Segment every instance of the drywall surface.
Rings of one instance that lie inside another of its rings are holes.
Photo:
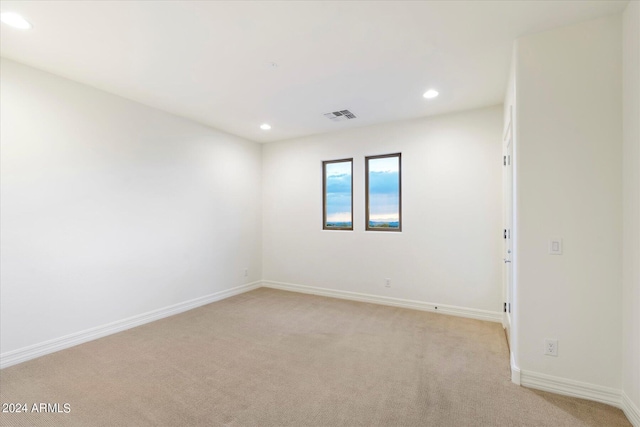
[[[1,124],[1,354],[203,296],[261,278],[261,146],[63,78],[2,59]],[[250,269],[245,278],[243,268]]]
[[[502,252],[501,227],[502,221],[501,164],[502,105],[461,113],[363,128],[287,141],[266,144],[263,149],[263,278],[268,281],[318,287],[385,297],[400,298],[491,311],[498,314],[502,311]],[[364,156],[402,152],[402,232],[365,231],[364,216]],[[354,231],[322,231],[322,161],[353,157]],[[385,287],[385,278],[391,279],[391,287]]]
[[[623,391],[634,404],[636,408],[640,408],[640,2],[631,1],[625,11],[623,17],[623,133],[624,137],[623,150]]]
[[[517,286],[518,362],[522,370],[619,390],[621,386],[620,360],[622,356],[621,317],[622,156],[621,17],[617,15],[518,39],[516,69],[517,113],[516,222]],[[545,338],[559,340],[557,358],[543,354]],[[549,253],[550,238],[562,238],[563,255],[553,255]]]

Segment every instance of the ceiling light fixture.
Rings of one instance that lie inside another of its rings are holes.
[[[438,96],[439,94],[439,92],[433,89],[428,89],[423,95],[424,98],[428,99],[432,99]]]
[[[0,14],[0,20],[4,23],[12,27],[19,29],[24,30],[32,28],[32,25],[24,18],[20,15],[16,13],[12,12],[5,12]]]
[[[270,130],[271,128],[271,126],[269,124],[265,123],[261,124],[260,127],[261,129],[267,131],[265,130]]]

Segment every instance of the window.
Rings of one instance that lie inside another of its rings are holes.
[[[371,156],[365,158],[366,194],[366,230],[387,231],[401,231],[401,153]]]
[[[353,197],[352,193],[353,183],[353,159],[341,159],[343,160],[323,161],[323,229],[328,230],[353,230]]]

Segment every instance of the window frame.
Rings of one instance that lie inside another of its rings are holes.
[[[401,152],[396,153],[368,156],[365,157],[365,231],[401,232],[402,232],[402,167]],[[373,160],[383,158],[390,158],[393,157],[398,157],[398,228],[378,227],[370,227],[370,209],[369,174],[369,160]]]
[[[322,161],[322,181],[323,203],[322,207],[323,211],[322,220],[323,230],[342,231],[354,231],[354,208],[353,200],[354,196],[353,181],[354,183],[353,174],[353,158],[344,158],[342,159]],[[351,189],[351,227],[331,227],[327,226],[327,184],[326,167],[328,164],[341,163],[345,163],[349,161],[351,168],[351,179],[350,183]]]

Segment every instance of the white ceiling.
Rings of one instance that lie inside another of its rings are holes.
[[[201,1],[0,1],[0,10],[21,13],[34,27],[25,32],[2,25],[0,31],[0,55],[256,141],[267,142],[348,128],[498,104],[503,101],[513,40],[520,36],[623,11],[626,1],[354,1],[349,2],[309,1],[247,2]],[[331,121],[322,114],[343,109],[350,109],[358,119],[344,122]],[[432,86],[442,94],[434,100],[426,100],[421,95]],[[272,130],[264,132],[258,127],[263,121],[272,124]]]

